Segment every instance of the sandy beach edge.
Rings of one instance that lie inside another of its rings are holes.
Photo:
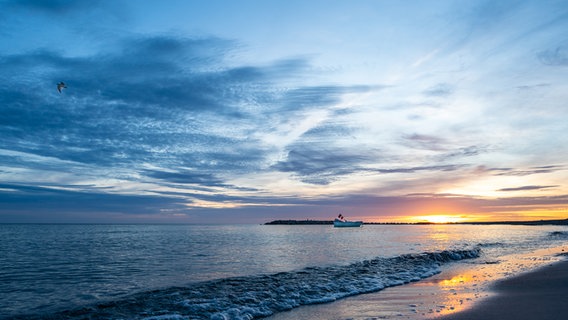
[[[568,319],[568,273],[568,261],[566,256],[564,260],[544,266],[533,271],[499,281],[491,287],[496,294],[495,295],[479,302],[469,309],[457,313],[435,318],[437,320],[495,319],[542,319]]]

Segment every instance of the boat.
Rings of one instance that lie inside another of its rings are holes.
[[[338,218],[336,218],[333,223],[334,227],[360,227],[363,223],[363,221],[352,221],[342,220]]]

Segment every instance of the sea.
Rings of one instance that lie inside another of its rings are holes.
[[[365,225],[360,228],[334,228],[330,225],[129,225],[107,224],[0,224],[0,319],[141,319],[146,320],[286,318],[293,319],[293,311],[315,305],[333,306],[350,297],[379,297],[390,288],[409,286],[456,268],[487,268],[495,280],[530,270],[559,259],[558,253],[568,248],[568,226],[474,225]],[[355,319],[357,315],[341,315],[342,319]]]

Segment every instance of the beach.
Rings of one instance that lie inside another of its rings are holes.
[[[455,264],[445,267],[442,272],[429,278],[404,285],[387,288],[378,292],[350,297],[333,303],[307,306],[271,316],[269,320],[309,319],[316,320],[362,320],[395,319],[420,320],[425,319],[439,320],[490,319],[564,319],[568,312],[568,261],[566,257],[567,248],[558,247],[551,249],[541,250],[519,255],[511,255],[500,261],[487,261],[483,263],[472,262],[465,264]]]
[[[493,287],[495,295],[481,301],[472,308],[467,310],[446,316],[435,318],[439,320],[497,319],[551,319],[568,319],[568,259],[560,262],[554,263],[524,274],[497,282]]]

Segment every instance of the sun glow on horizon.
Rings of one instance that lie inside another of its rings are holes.
[[[460,216],[444,215],[425,215],[423,216],[417,216],[409,218],[414,222],[440,223],[451,223],[464,222],[466,219]]]

